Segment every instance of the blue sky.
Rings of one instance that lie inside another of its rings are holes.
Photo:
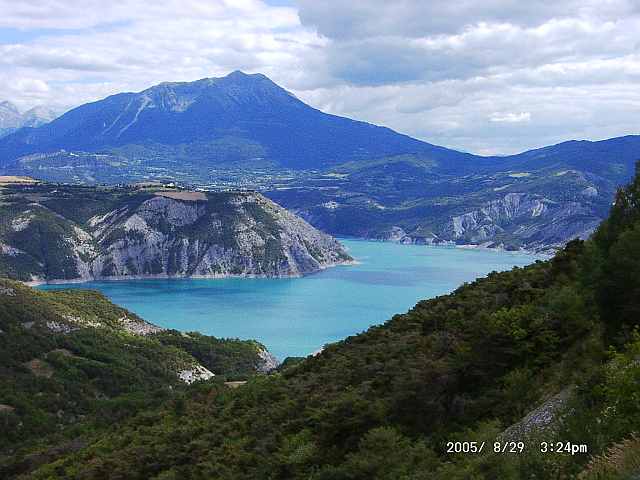
[[[637,121],[640,105],[640,2],[633,0],[429,0],[349,0],[166,0],[162,2],[139,0],[32,0],[28,2],[0,1],[0,99],[12,100],[22,111],[36,105],[48,105],[60,111],[124,90],[133,92],[163,81],[185,81],[226,74],[236,69],[264,73],[308,103],[323,110],[387,126],[430,142],[477,153],[510,153],[569,139],[598,139],[638,132]]]

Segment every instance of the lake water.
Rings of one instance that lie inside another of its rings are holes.
[[[218,337],[253,338],[263,343],[281,360],[288,356],[307,355],[330,343],[367,329],[371,325],[383,323],[394,314],[406,312],[419,300],[450,292],[460,285],[495,270],[499,271],[533,263],[537,257],[520,253],[452,248],[401,245],[392,243],[355,240],[341,240],[358,263],[357,265],[336,267],[302,278],[280,279],[196,279],[109,281],[40,287],[44,289],[87,288],[100,290],[113,301],[158,325],[183,331],[197,331]]]

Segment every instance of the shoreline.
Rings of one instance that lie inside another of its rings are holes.
[[[155,274],[133,275],[125,275],[102,277],[93,277],[83,278],[42,280],[22,281],[23,284],[30,287],[34,287],[46,285],[56,285],[77,284],[95,282],[114,282],[134,280],[187,280],[191,279],[204,280],[217,280],[233,278],[242,279],[284,279],[301,278],[318,273],[329,268],[356,265],[360,263],[355,260],[329,263],[321,266],[316,270],[302,274],[275,275],[259,274],[227,274],[183,275]]]
[[[361,241],[367,241],[385,243],[391,243],[406,246],[411,246],[433,248],[453,249],[476,250],[480,250],[499,253],[516,254],[524,254],[539,257],[543,259],[551,259],[559,249],[552,247],[539,251],[523,248],[522,247],[515,250],[511,250],[507,249],[502,246],[489,246],[482,244],[457,244],[452,242],[430,243],[404,242],[391,239],[373,238],[346,236],[333,236],[338,240]]]
[[[551,253],[549,250],[539,251],[531,250],[523,248],[520,248],[516,250],[510,250],[500,246],[492,247],[486,246],[479,244],[459,244],[452,247],[467,250],[478,250],[498,252],[502,253],[511,254],[524,254],[543,258],[544,259],[549,259],[553,257],[555,253]]]

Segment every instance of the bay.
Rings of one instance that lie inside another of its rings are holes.
[[[86,282],[81,284],[49,285],[38,287],[44,289],[80,288],[100,290],[113,301],[157,325],[182,331],[197,331],[217,337],[255,339],[262,343],[281,360],[288,356],[302,356],[310,354],[323,346],[367,329],[411,308],[417,301],[450,292],[462,284],[487,274],[533,263],[538,257],[526,253],[475,249],[420,246],[350,239],[341,240],[358,263],[331,268],[302,278],[276,279],[166,279]]]

